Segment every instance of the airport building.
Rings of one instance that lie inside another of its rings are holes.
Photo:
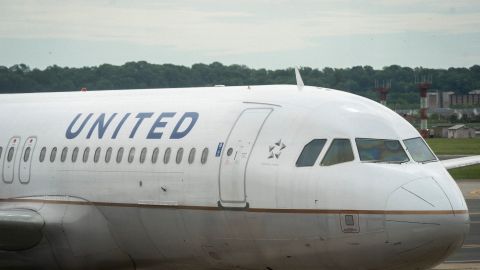
[[[469,94],[464,95],[460,94],[456,94],[451,91],[440,91],[432,91],[427,93],[427,103],[429,109],[446,108],[450,108],[454,106],[476,106],[480,107],[480,90],[474,90],[469,92]]]
[[[474,138],[475,136],[475,129],[467,126],[468,125],[462,124],[458,124],[448,128],[448,138]]]
[[[455,125],[449,124],[441,124],[433,126],[430,130],[430,135],[436,138],[472,138],[476,137],[477,133],[475,129],[464,124],[459,124]]]

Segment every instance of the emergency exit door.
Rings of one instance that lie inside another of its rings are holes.
[[[269,108],[254,108],[247,109],[242,112],[231,130],[222,153],[220,165],[219,181],[220,201],[223,205],[243,207],[247,206],[246,199],[246,171],[249,159],[255,143],[264,123],[273,109]]]
[[[30,182],[31,164],[33,156],[34,149],[37,139],[34,137],[29,137],[25,142],[20,160],[19,171],[19,179],[22,184],[26,184]]]
[[[18,137],[12,137],[10,140],[8,145],[6,149],[3,166],[3,172],[2,179],[3,177],[3,182],[8,183],[12,183],[14,178],[14,170],[16,158],[17,150],[20,143],[20,138]]]

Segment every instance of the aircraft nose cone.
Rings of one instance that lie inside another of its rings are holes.
[[[452,205],[441,186],[431,177],[424,178],[420,178],[407,183],[398,188],[389,196],[386,207],[387,212],[388,211],[453,211]]]
[[[428,177],[411,181],[392,192],[388,199],[386,207],[385,222],[387,233],[387,239],[386,244],[390,246],[393,257],[397,265],[403,265],[407,269],[424,269],[435,265],[441,262],[455,250],[461,246],[469,229],[469,218],[467,210],[453,210],[449,200],[442,188],[433,178]]]

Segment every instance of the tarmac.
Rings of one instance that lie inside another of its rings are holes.
[[[434,268],[435,270],[466,269],[480,269],[480,179],[478,180],[459,180],[457,182],[463,193],[468,205],[470,216],[470,231],[462,248],[452,255],[442,264]]]

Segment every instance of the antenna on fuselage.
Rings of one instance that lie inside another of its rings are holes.
[[[297,67],[295,67],[296,82],[297,84],[298,90],[302,90],[304,86],[304,85],[299,69],[298,65]]]

